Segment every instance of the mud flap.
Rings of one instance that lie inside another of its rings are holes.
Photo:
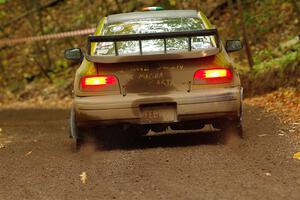
[[[243,87],[241,87],[240,94],[240,113],[239,120],[241,124],[242,122],[243,116],[242,118],[243,114],[243,104],[244,94],[243,96],[244,91]]]
[[[72,138],[77,139],[78,137],[78,129],[76,125],[75,118],[75,112],[74,107],[72,107],[70,113],[69,128],[69,137]]]

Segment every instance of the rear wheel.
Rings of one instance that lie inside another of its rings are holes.
[[[85,134],[82,134],[82,136],[75,138],[75,149],[76,151],[80,150],[81,146],[84,144],[85,140],[83,136]]]
[[[94,141],[94,128],[77,127],[77,135],[75,139],[74,137],[75,141],[75,148],[77,151],[81,149],[80,148],[87,142],[90,143]]]
[[[76,123],[75,116],[75,111],[73,107],[71,110],[70,116],[69,127],[69,136],[75,140],[75,149],[76,151],[80,150],[81,146],[85,143],[87,136],[92,134],[92,128],[78,127]]]

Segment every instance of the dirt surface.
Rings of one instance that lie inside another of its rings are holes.
[[[293,159],[293,154],[300,150],[299,141],[296,136],[297,130],[280,124],[278,119],[272,114],[265,113],[261,110],[253,107],[246,106],[244,116],[245,138],[237,145],[228,145],[220,144],[217,131],[207,131],[180,133],[172,133],[147,136],[137,140],[127,141],[118,139],[102,141],[86,145],[78,153],[72,150],[73,141],[68,138],[67,124],[68,110],[5,110],[0,112],[0,199],[116,199],[203,199],[207,200],[214,199],[300,199],[300,161]],[[80,176],[84,171],[87,176],[86,184],[81,183]]]

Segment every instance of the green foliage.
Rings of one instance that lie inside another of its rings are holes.
[[[1,64],[3,67],[7,67],[9,63],[7,59],[3,59],[1,60]]]
[[[251,71],[247,70],[239,70],[241,74],[243,85],[247,90],[247,95],[254,95],[261,94],[265,92],[273,91],[279,88],[284,87],[299,87],[300,65],[300,44],[298,41],[298,44],[294,44],[286,48],[279,47],[274,49],[275,48],[270,47],[260,51],[256,55],[256,63]]]
[[[267,72],[271,70],[277,70],[281,72],[283,72],[284,71],[286,67],[290,66],[290,64],[294,63],[298,60],[300,59],[300,55],[299,52],[290,52],[278,58],[274,59],[265,62],[259,63],[261,64],[254,65],[253,71],[256,75],[260,75]]]
[[[86,20],[86,16],[82,13],[81,14],[74,16],[73,21],[72,23],[77,27],[83,24],[84,24],[85,20]]]
[[[283,35],[284,36],[286,28],[290,28],[295,25],[292,25],[293,21],[296,19],[293,15],[293,6],[291,1],[281,0],[262,0],[258,1],[252,1],[251,5],[249,0],[247,5],[245,5],[244,15],[245,19],[245,23],[248,29],[249,29],[249,33],[250,39],[254,40],[258,39],[259,40],[264,40],[264,39],[268,40],[273,38],[267,38],[268,35],[273,32],[278,37]]]
[[[54,65],[48,71],[48,75],[54,83],[55,84],[58,86],[61,86],[65,84],[65,81],[63,80],[67,80],[64,77],[68,77],[68,70],[69,66],[67,61],[63,59],[58,59],[60,60],[55,61]],[[63,74],[63,76],[61,75]],[[61,77],[62,76],[62,79]]]
[[[267,62],[273,59],[279,58],[279,57],[283,56],[283,53],[280,49],[269,46],[264,49],[260,50],[257,50],[254,56],[254,64],[257,65],[259,64],[267,61]]]
[[[298,43],[292,47],[288,50],[281,50],[280,48],[272,49],[271,48],[262,50],[257,52],[254,59],[256,64],[254,65],[252,73],[255,77],[268,73],[271,71],[276,71],[280,74],[279,75],[283,73],[287,68],[292,68],[294,69],[288,69],[291,71],[296,70],[293,68],[299,67],[294,64],[300,62],[300,44]]]
[[[97,25],[101,17],[111,14],[122,12],[140,11],[143,7],[150,6],[162,6],[166,9],[199,9],[205,12],[214,11],[212,17],[214,23],[219,30],[224,38],[229,39],[233,32],[229,12],[229,8],[225,6],[218,7],[221,1],[211,0],[193,1],[195,0],[160,0],[145,1],[137,0],[112,0],[96,1],[88,0],[84,1],[80,0],[68,0],[42,11],[42,30],[40,29],[36,13],[27,16],[12,24],[4,30],[6,34],[16,38],[32,35],[38,35],[42,32],[46,34],[86,28],[92,28]],[[293,38],[300,30],[298,14],[294,11],[292,1],[282,0],[242,0],[244,7],[246,25],[251,47],[253,51],[255,65],[252,73],[247,67],[241,67],[242,74],[251,74],[252,77],[259,76],[264,77],[267,75],[274,76],[269,72],[274,69],[279,70],[294,67],[295,63],[299,63],[299,49],[285,51],[278,48],[278,44]],[[0,94],[2,89],[8,87],[10,92],[16,92],[21,91],[24,86],[35,84],[39,84],[41,81],[45,83],[45,88],[48,85],[62,89],[62,92],[68,91],[64,87],[72,85],[72,81],[76,67],[70,67],[70,63],[66,62],[62,57],[64,49],[71,47],[78,47],[85,48],[86,42],[86,36],[70,38],[20,45],[0,51]],[[7,0],[0,0],[0,26],[5,24],[9,20],[21,15],[33,6],[33,1],[15,0],[11,1]],[[240,20],[237,10],[233,11],[238,23]],[[130,32],[134,27],[127,26],[124,30]],[[50,61],[49,63],[45,52],[49,53]],[[242,60],[240,66],[247,66]],[[237,1],[233,1],[235,9]],[[46,76],[50,76],[51,80],[50,82]],[[236,33],[240,32],[240,27],[238,26],[238,30]],[[48,1],[40,1],[43,4]],[[115,3],[119,1],[119,6]],[[45,48],[45,43],[48,48]]]
[[[69,67],[67,61],[64,59],[59,59],[61,60],[57,60],[55,63],[53,71],[55,72],[59,72],[59,71],[67,69]]]
[[[53,33],[55,30],[55,28],[51,26],[46,26],[42,28],[44,29],[43,30],[44,34],[46,34]]]
[[[25,80],[21,81],[17,81],[19,82],[13,81],[9,83],[8,84],[7,88],[9,92],[13,93],[24,89],[26,84],[26,81]]]
[[[53,80],[53,83],[58,87],[64,87],[68,84],[68,80],[61,78],[57,78]]]
[[[4,10],[0,10],[0,19],[6,16],[6,12]]]

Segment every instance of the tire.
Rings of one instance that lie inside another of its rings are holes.
[[[77,151],[80,150],[81,147],[88,141],[90,144],[92,140],[93,142],[94,137],[93,130],[95,129],[91,128],[82,128],[77,127],[77,137],[75,139],[75,148]]]
[[[84,143],[84,139],[82,138],[76,138],[75,141],[75,150],[78,151],[79,151],[82,146]]]
[[[69,130],[69,137],[75,140],[75,150],[78,151],[79,151],[82,146],[85,142],[86,136],[92,133],[92,128],[88,128],[78,127],[76,123],[75,115],[75,111],[74,108],[72,108],[70,113]]]

